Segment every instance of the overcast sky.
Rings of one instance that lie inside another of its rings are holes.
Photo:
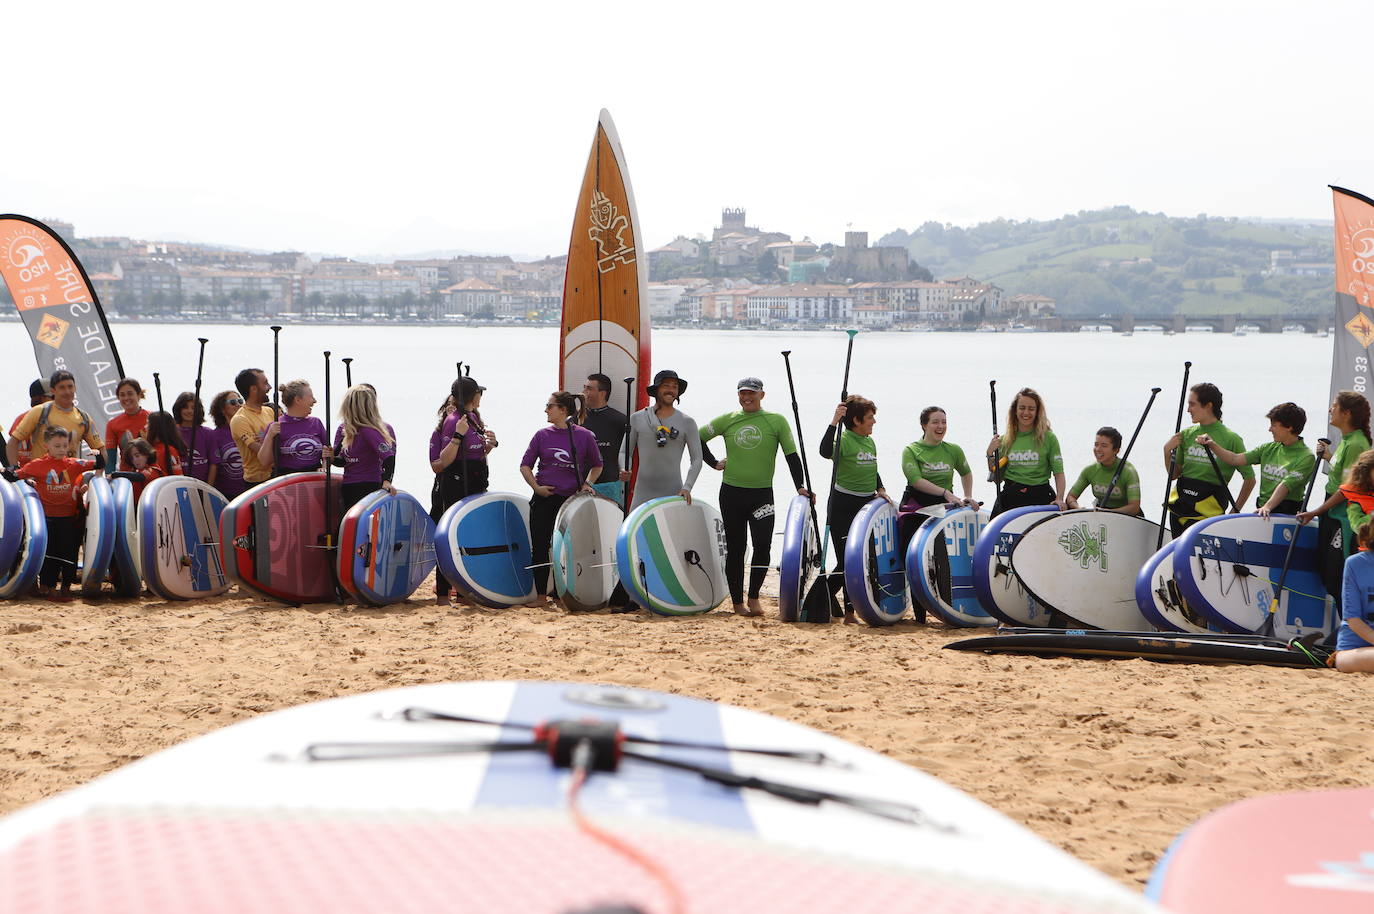
[[[6,77],[0,210],[74,221],[79,235],[130,235],[346,254],[401,253],[448,248],[533,255],[565,252],[575,198],[600,107],[613,113],[627,156],[646,245],[711,230],[723,206],[747,207],[750,224],[820,241],[840,240],[847,225],[879,235],[932,220],[965,225],[997,217],[1042,218],[1114,204],[1170,213],[1330,219],[1329,182],[1374,193],[1374,127],[1368,47],[1374,4],[1331,0],[1142,2],[756,3],[579,3],[247,2],[200,4],[170,3],[7,4],[0,41]]]

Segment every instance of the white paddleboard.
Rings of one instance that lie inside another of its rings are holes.
[[[994,626],[998,621],[982,608],[972,584],[973,553],[975,545],[988,520],[988,512],[967,507],[945,509],[918,528],[911,539],[906,552],[906,571],[912,598],[947,624],[965,627]]]
[[[615,542],[624,515],[619,505],[610,499],[599,495],[578,494],[564,502],[555,520],[550,552],[555,590],[566,607],[575,611],[592,611],[607,605],[619,580],[615,559]]]
[[[1184,633],[1206,633],[1211,631],[1200,617],[1188,607],[1177,587],[1173,573],[1173,556],[1177,541],[1167,541],[1159,551],[1145,562],[1137,576],[1135,591],[1137,605],[1145,619],[1160,630]]]
[[[1012,572],[1010,554],[1026,530],[1046,514],[1058,510],[1052,506],[1030,506],[1009,510],[991,519],[985,527],[975,545],[973,561],[973,584],[975,593],[984,609],[995,618],[1009,625],[1039,627],[1047,625],[1050,619],[1050,609],[1035,599]]]
[[[689,505],[680,495],[650,500],[629,513],[619,531],[616,542],[616,556],[620,578],[635,602],[657,613],[669,615],[694,615],[713,609],[728,597],[724,563],[726,546],[721,515],[713,506],[694,498]]]

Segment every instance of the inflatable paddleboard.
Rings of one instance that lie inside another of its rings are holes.
[[[588,375],[602,372],[613,380],[612,402],[621,410],[625,407],[622,379],[633,378],[634,405],[630,412],[648,406],[647,386],[650,380],[650,318],[647,293],[648,257],[642,241],[634,199],[618,135],[608,111],[601,110],[575,210],[567,261],[560,328],[559,386],[577,392]],[[631,503],[631,492],[626,492],[626,504]]]
[[[621,526],[616,543],[616,557],[621,581],[634,601],[656,613],[667,615],[694,615],[709,611],[725,600],[728,595],[725,573],[725,541],[722,517],[714,507],[694,498],[690,505],[679,495],[649,500],[631,512]]]
[[[137,505],[137,537],[141,575],[153,593],[165,599],[186,600],[218,595],[226,591],[231,583],[223,571],[219,539],[219,518],[226,502],[220,491],[200,480],[186,475],[156,478],[144,488]]]
[[[1023,507],[1004,512],[988,522],[975,545],[972,566],[972,584],[981,606],[994,618],[1012,625],[1044,625],[1050,618],[1050,609],[1036,600],[1012,572],[1009,556],[1024,532],[1047,512],[1057,511],[1053,505]]]
[[[1044,514],[1027,528],[1009,553],[1013,573],[1034,599],[1084,625],[1104,629],[1138,631],[1150,631],[1154,627],[1144,618],[1136,602],[1135,583],[1140,568],[1154,552],[1160,526],[1142,517],[1092,508]]]
[[[1325,669],[1325,651],[1306,650],[1280,643],[1242,640],[1244,636],[1235,636],[1228,640],[1199,638],[1181,633],[1106,632],[1094,630],[1070,629],[1003,633],[945,644],[945,648],[958,651],[1148,660],[1261,665],[1315,669]]]
[[[73,790],[0,819],[0,896],[28,914],[138,914],[318,911],[339,912],[643,912],[864,914],[915,911],[943,914],[1149,914],[1156,906],[976,800],[927,774],[824,733],[760,713],[663,693],[567,683],[466,682],[434,684],[340,698],[262,715],[152,755]],[[554,766],[588,732],[593,769],[569,806],[570,770]],[[526,751],[452,751],[463,746],[534,744]]]
[[[844,566],[844,585],[850,601],[859,615],[871,626],[891,625],[900,620],[908,608],[908,593],[905,569],[905,559],[897,534],[897,510],[888,500],[875,497],[857,513],[850,527],[845,545]]]
[[[251,488],[232,500],[221,515],[220,536],[223,564],[232,579],[245,588],[289,605],[335,601],[334,569],[330,553],[326,548],[325,473],[293,473],[269,480]],[[336,476],[328,485],[334,502],[330,515],[336,521],[341,520],[340,484]]]
[[[135,556],[137,513],[131,480],[117,478],[110,481],[115,513],[115,526],[116,532],[110,567],[110,577],[116,596],[130,598],[139,596],[142,591],[142,579]]]
[[[531,602],[536,596],[533,574],[527,499],[511,493],[487,492],[462,499],[447,510],[436,526],[435,538],[436,556],[440,571],[462,595],[485,606],[500,608]]]
[[[25,598],[37,581],[46,552],[47,544],[46,518],[41,501],[36,490],[26,483],[13,483],[0,478],[0,497],[6,514],[5,529],[13,531],[12,515],[17,500],[19,534],[13,539],[17,546],[11,561],[0,567],[0,598]]]
[[[406,600],[414,593],[435,568],[434,524],[425,508],[411,494],[398,490],[394,494],[379,490],[364,497],[345,514],[340,527],[336,570],[341,588],[360,601],[374,605],[386,605]]]
[[[1174,552],[1174,578],[1187,604],[1209,622],[1229,632],[1255,632],[1264,626],[1294,531],[1299,531],[1278,609],[1274,617],[1273,635],[1283,639],[1301,637],[1314,631],[1330,634],[1339,622],[1339,613],[1327,596],[1317,570],[1317,525],[1298,525],[1292,516],[1273,515],[1267,519],[1256,514],[1229,514],[1200,521],[1186,530]]]
[[[624,515],[619,505],[610,499],[599,495],[577,494],[564,501],[556,517],[550,551],[555,591],[566,607],[574,611],[591,611],[607,606],[619,580],[615,556],[615,543]]]
[[[780,620],[788,622],[800,622],[802,602],[807,589],[819,569],[819,551],[815,529],[811,520],[813,508],[811,500],[804,495],[795,495],[790,501],[784,520],[782,534],[783,538],[780,556],[778,601]]]
[[[84,498],[87,511],[80,569],[80,589],[84,595],[99,595],[110,569],[116,539],[119,537],[113,492],[109,481],[102,475],[90,474],[86,480],[87,489]]]
[[[1173,576],[1173,557],[1176,541],[1167,541],[1142,567],[1136,578],[1135,590],[1137,605],[1145,619],[1156,628],[1162,631],[1193,633],[1203,633],[1211,631],[1206,625],[1204,620],[1189,608],[1179,592]]]
[[[0,479],[0,582],[4,581],[12,572],[20,553],[24,538],[25,520],[24,497],[20,487],[31,488],[25,483],[15,483]]]
[[[1247,914],[1291,914],[1295,912],[1320,912],[1324,914],[1367,914],[1374,906],[1374,841],[1371,837],[1371,822],[1374,818],[1374,789],[1361,788],[1276,794],[1247,799],[1208,814],[1180,835],[1156,866],[1145,893],[1176,914],[1211,914],[1222,911],[1243,911]]]
[[[992,626],[998,622],[982,608],[972,586],[973,549],[988,519],[988,512],[967,507],[946,510],[918,527],[911,538],[905,554],[905,568],[912,599],[947,624],[964,627]]]

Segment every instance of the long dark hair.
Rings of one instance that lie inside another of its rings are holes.
[[[193,392],[185,391],[178,395],[173,406],[172,415],[179,425],[183,409],[194,401],[195,405],[193,416],[192,425],[197,427],[203,425],[205,420],[205,412],[203,404]]]
[[[1371,435],[1370,426],[1371,409],[1368,399],[1362,394],[1347,390],[1341,390],[1337,395],[1335,399],[1338,406],[1349,413],[1351,424],[1364,432],[1366,439],[1374,443],[1374,436]]]
[[[172,450],[176,451],[180,457],[185,458],[188,450],[174,416],[166,411],[154,411],[149,414],[146,437],[150,444],[163,444]]]

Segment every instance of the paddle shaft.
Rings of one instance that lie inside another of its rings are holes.
[[[333,462],[332,458],[324,461],[325,481],[325,527],[324,544],[326,548],[332,550],[334,546],[334,532],[332,489],[332,466]],[[331,415],[332,381],[331,351],[325,350],[323,354],[325,362],[325,411],[327,420]]]
[[[797,430],[797,446],[800,453],[803,466],[805,484],[808,492],[812,492],[812,505],[809,513],[814,535],[820,540],[820,532],[818,519],[814,504],[814,493],[811,480],[802,430],[792,371],[790,365],[790,350],[786,350],[781,353],[784,358],[794,420]]]
[[[1174,472],[1178,463],[1177,459],[1179,448],[1175,447],[1170,453],[1170,458],[1166,475],[1166,490],[1163,504],[1159,531],[1157,538],[1156,550],[1162,548],[1165,531],[1168,520],[1169,496],[1173,481]],[[1182,417],[1185,409],[1191,365],[1191,361],[1185,361],[1183,379],[1181,387],[1174,434],[1178,435],[1181,430]]]
[[[273,402],[273,417],[274,421],[280,422],[281,416],[279,405],[279,337],[282,327],[277,324],[270,327],[273,333],[273,376],[272,380]],[[280,462],[280,425],[278,425],[278,431],[273,440],[273,462],[272,475],[278,475]],[[326,402],[326,414],[328,415],[328,406]],[[326,365],[329,360],[326,356]]]
[[[821,544],[821,567],[824,569],[828,554],[828,547],[830,536],[830,505],[836,488],[840,448],[843,430],[843,422],[836,429],[831,458],[832,470],[827,499],[827,522]],[[841,403],[848,398],[848,383],[851,365],[854,340],[857,330],[847,330],[848,337],[847,350],[840,399]]]
[[[199,352],[192,405],[192,427],[189,462],[192,475],[195,468],[197,435],[201,421],[196,414],[201,408],[200,396],[203,378],[203,367],[205,348],[209,338],[198,338]],[[181,417],[175,417],[179,424]]]
[[[1225,493],[1227,507],[1233,509],[1237,507],[1234,497],[1232,495],[1215,456],[1209,447],[1203,449],[1204,450],[1217,478]]]
[[[634,377],[627,377],[623,379],[626,386],[626,404],[624,434],[624,463],[622,468],[627,474],[630,470],[632,448],[631,427],[631,417]],[[622,493],[622,512],[628,516],[628,504],[629,506],[632,479],[624,485]]]
[[[153,376],[157,402],[159,412],[165,412],[160,377],[160,373],[154,371]],[[167,475],[171,475],[171,449],[169,444],[163,441],[164,447],[164,470]]]
[[[1000,499],[1001,480],[998,471],[1000,467],[1000,442],[994,452],[989,469],[988,480],[994,483],[996,499]],[[995,439],[999,437],[999,431],[997,410],[996,379],[989,381],[992,425]]]
[[[1161,388],[1157,387],[1151,389],[1151,395],[1126,448],[1120,459],[1115,472],[1103,496],[1100,507],[1105,507],[1116,487],[1131,452],[1143,425]]]
[[[1257,635],[1272,635],[1274,630],[1274,620],[1300,532],[1303,525],[1300,524],[1294,527],[1292,538],[1289,543],[1284,562],[1265,621]],[[1299,510],[1305,511],[1321,467],[1321,460],[1314,460],[1314,467],[1309,477]],[[1321,438],[1317,441],[1329,447],[1331,443],[1329,439]]]

